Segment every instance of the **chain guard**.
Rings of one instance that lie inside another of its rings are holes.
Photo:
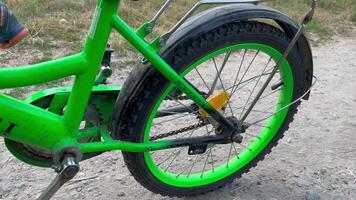
[[[50,151],[42,149],[29,145],[6,139],[5,138],[5,143],[10,152],[16,157],[22,161],[31,165],[42,167],[51,167],[53,164],[53,155]],[[101,101],[105,96],[104,94],[102,95],[92,95],[85,114],[83,121],[85,123],[83,128],[88,127],[93,127],[102,125],[108,122],[109,118],[108,117],[112,112],[103,114],[108,110],[107,105],[112,102],[107,102],[108,97]],[[48,108],[51,103],[53,99],[54,95],[50,95],[52,96],[47,96],[32,103],[32,104],[44,109]],[[97,137],[87,138],[82,140],[81,142],[87,142],[100,141],[100,136],[95,136]],[[84,154],[82,159],[87,159],[92,157],[98,155],[98,153]],[[113,102],[116,100],[113,98]]]

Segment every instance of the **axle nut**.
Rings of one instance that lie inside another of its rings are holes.
[[[232,141],[237,143],[241,143],[243,139],[243,138],[244,137],[239,134],[234,134],[232,137]]]

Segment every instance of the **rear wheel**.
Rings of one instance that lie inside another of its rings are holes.
[[[297,103],[288,108],[288,105],[300,96],[303,76],[297,52],[293,50],[286,62],[282,65],[253,110],[246,120],[250,126],[244,134],[242,143],[235,143],[216,145],[209,145],[205,153],[197,155],[188,155],[188,147],[153,152],[137,153],[123,152],[125,161],[130,171],[137,181],[153,192],[171,196],[191,196],[205,193],[221,187],[247,172],[268,154],[272,148],[283,135],[297,110]],[[176,48],[165,54],[165,60],[207,98],[214,96],[227,99],[226,103],[215,106],[223,115],[230,118],[241,119],[254,98],[289,44],[289,38],[278,29],[269,25],[257,22],[242,22],[225,25],[202,35],[195,39],[182,42]],[[124,91],[120,93],[119,99],[130,99],[124,108],[120,108],[122,112],[118,126],[113,132],[114,138],[138,142],[219,134],[218,125],[211,119],[203,114],[196,105],[177,89],[155,70],[150,70],[140,86],[131,93]]]

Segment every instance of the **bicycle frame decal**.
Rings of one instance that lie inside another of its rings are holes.
[[[92,39],[94,38],[96,31],[98,23],[98,20],[101,12],[101,8],[100,7],[96,7],[94,16],[92,22],[89,32],[88,36]]]
[[[0,69],[0,89],[22,87],[39,84],[72,76],[76,77],[68,100],[68,102],[63,116],[54,113],[34,106],[26,102],[18,100],[0,93],[0,119],[1,117],[0,129],[4,137],[8,139],[35,146],[55,152],[66,147],[77,147],[85,153],[113,150],[119,150],[140,152],[149,150],[169,148],[174,143],[181,145],[187,141],[170,141],[152,142],[145,144],[137,144],[119,141],[113,141],[109,135],[104,142],[85,143],[78,143],[78,138],[85,137],[82,135],[103,134],[101,129],[97,129],[86,131],[79,131],[80,124],[84,115],[99,67],[112,29],[116,30],[149,61],[153,64],[154,67],[186,94],[215,119],[228,127],[232,127],[231,123],[227,120],[218,112],[187,82],[170,67],[145,40],[120,18],[117,13],[120,1],[102,0],[98,2],[89,35],[86,40],[84,49],[81,53],[55,60],[33,65],[14,68],[6,68]]]
[[[15,124],[10,122],[11,123],[6,124],[6,126],[3,125],[3,127],[0,126],[0,133],[2,133],[6,136],[9,136],[10,135],[12,130],[14,129],[16,125]],[[3,119],[0,119],[0,124],[2,120]]]

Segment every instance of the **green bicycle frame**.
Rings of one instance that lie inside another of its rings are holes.
[[[149,61],[152,63],[155,68],[187,95],[199,106],[209,113],[213,118],[227,127],[232,127],[232,124],[227,120],[218,112],[188,83],[172,69],[142,37],[129,26],[118,16],[119,0],[99,0],[97,5],[88,36],[86,41],[84,50],[78,54],[51,61],[33,65],[14,68],[6,68],[0,69],[0,89],[22,87],[38,84],[60,79],[71,76],[75,76],[75,79],[64,115],[58,115],[49,111],[36,107],[30,104],[2,94],[0,94],[0,136],[22,143],[35,146],[44,149],[49,150],[55,153],[66,147],[74,147],[79,149],[83,153],[100,152],[114,150],[120,150],[134,152],[171,148],[174,140],[167,140],[158,142],[138,143],[132,143],[121,141],[114,141],[108,133],[105,127],[95,128],[82,131],[79,130],[80,124],[84,115],[97,73],[101,63],[112,28],[116,30]],[[101,142],[85,143],[79,143],[77,139],[100,134],[105,140]]]

